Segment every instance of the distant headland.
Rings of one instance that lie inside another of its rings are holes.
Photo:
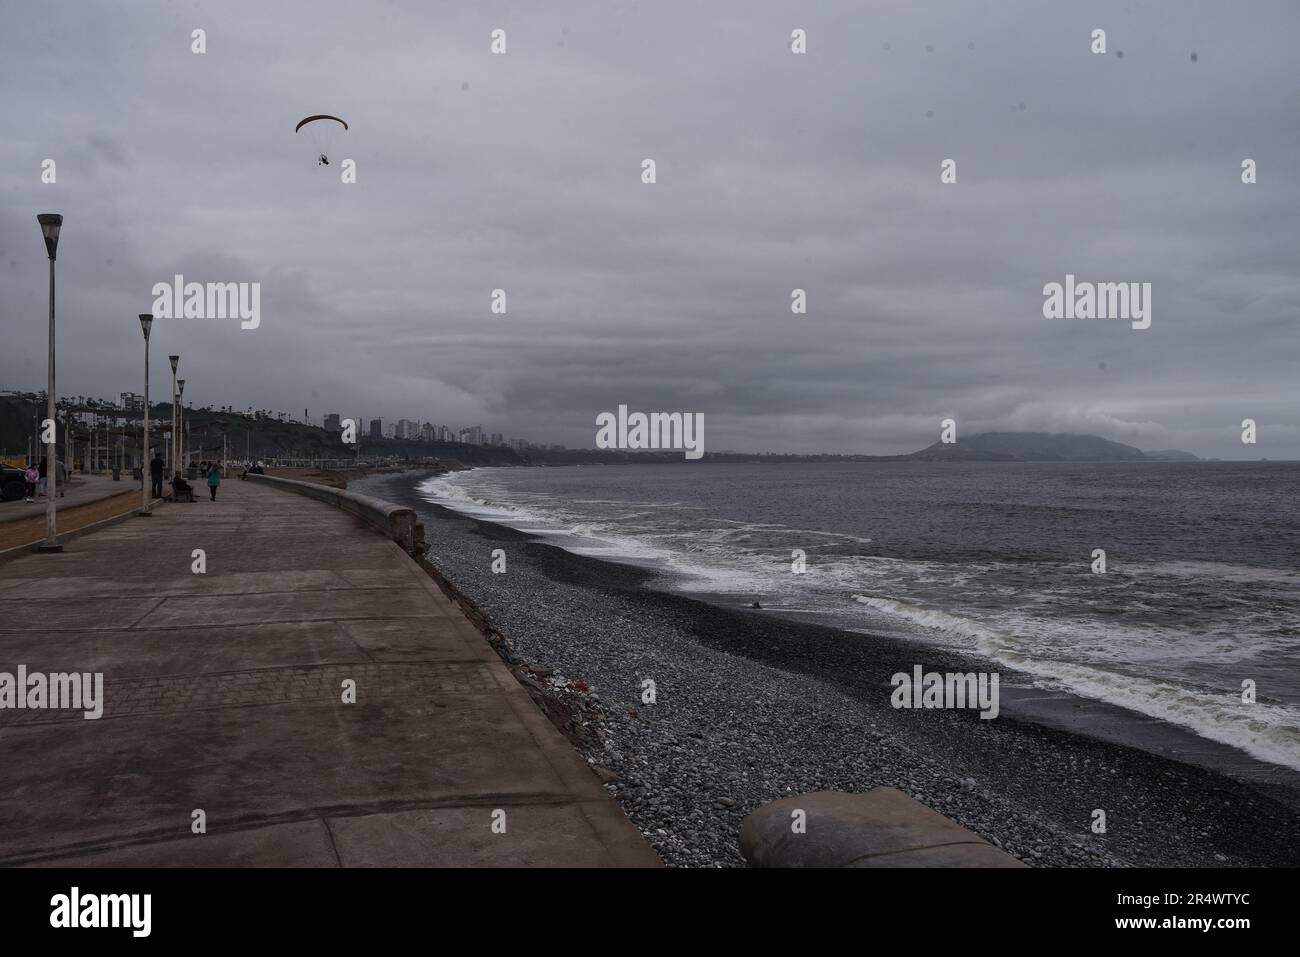
[[[1142,451],[1135,447],[1087,434],[1031,432],[989,432],[975,435],[949,444],[937,443],[903,458],[925,461],[990,461],[1069,462],[1200,461],[1196,455],[1180,450]]]

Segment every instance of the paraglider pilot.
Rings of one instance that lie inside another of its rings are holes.
[[[346,121],[339,117],[326,114],[317,114],[305,117],[295,125],[295,134],[310,124],[316,140],[315,144],[320,151],[318,155],[318,166],[326,166],[330,165],[326,150],[332,147],[332,142],[329,137],[329,131],[333,129],[332,123],[337,123],[345,130],[349,129]]]

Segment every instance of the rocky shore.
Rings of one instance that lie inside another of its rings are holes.
[[[768,800],[824,788],[857,792],[882,785],[899,788],[1033,866],[1293,866],[1300,843],[1300,814],[1261,789],[1201,767],[1007,715],[985,722],[974,711],[896,710],[890,706],[890,675],[919,665],[938,671],[987,671],[987,665],[896,640],[783,621],[759,612],[732,610],[647,588],[648,572],[572,555],[501,526],[473,521],[421,500],[410,474],[367,478],[349,487],[419,509],[426,524],[430,560],[505,638],[500,652],[556,700],[573,699],[557,720],[631,818],[669,865],[740,866],[737,835],[744,816]],[[508,571],[494,575],[491,551],[505,550]],[[1106,833],[1093,833],[1094,811],[1106,811]],[[655,703],[644,703],[645,679],[654,681]]]

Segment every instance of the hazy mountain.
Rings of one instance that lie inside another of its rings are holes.
[[[936,443],[907,457],[915,460],[936,461],[1041,461],[1092,462],[1197,460],[1194,455],[1176,450],[1154,453],[1145,453],[1137,448],[1092,435],[1033,432],[990,432],[967,437],[950,444]]]

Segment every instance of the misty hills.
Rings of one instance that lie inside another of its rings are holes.
[[[892,455],[705,452],[705,462],[813,462],[950,461],[1063,462],[1200,461],[1196,455],[1180,450],[1146,451],[1091,435],[1032,432],[990,432],[962,438],[951,444],[936,443],[913,453]],[[220,456],[224,448],[233,458],[246,454],[259,459],[282,457],[321,459],[356,458],[356,447],[343,447],[338,433],[328,433],[318,427],[258,414],[252,416],[203,408],[186,410],[191,449],[201,457]],[[684,461],[681,450],[655,450],[529,448],[522,451],[504,447],[364,438],[361,453],[364,459],[406,461],[437,459],[471,466],[594,465],[677,463]],[[44,408],[29,397],[0,394],[0,457],[6,453],[22,457]],[[127,426],[110,432],[111,446],[121,437],[128,460],[138,455],[138,412],[127,414],[111,409]],[[154,404],[154,418],[165,421],[171,414],[168,403]],[[79,450],[90,440],[87,428],[79,424],[76,437]]]
[[[902,458],[920,461],[1014,461],[1037,462],[1117,462],[1140,461],[1200,461],[1194,454],[1177,450],[1145,452],[1134,447],[1092,435],[1036,432],[990,432],[964,438],[949,444],[938,442]]]

